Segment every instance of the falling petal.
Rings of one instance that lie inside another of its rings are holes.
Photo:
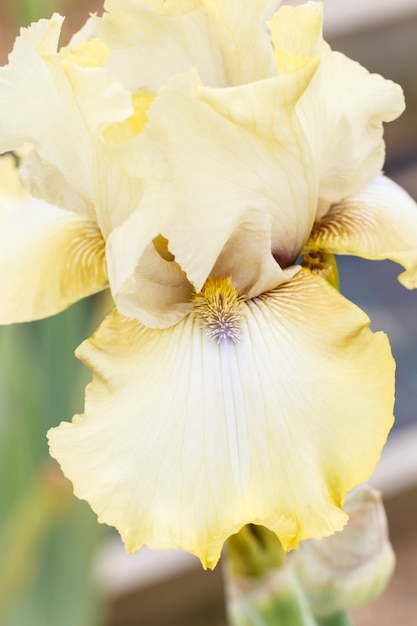
[[[368,317],[318,277],[303,269],[288,283],[243,305],[239,341],[211,339],[200,319],[201,308],[167,330],[152,330],[113,311],[93,336],[81,345],[77,355],[94,371],[93,383],[87,388],[85,413],[49,431],[51,452],[73,483],[76,495],[89,501],[100,521],[117,527],[130,553],[138,550],[145,544],[158,549],[181,548],[197,555],[205,566],[212,567],[217,563],[224,540],[247,523],[261,524],[276,532],[285,549],[296,548],[301,539],[325,537],[343,526],[347,517],[341,508],[345,494],[368,477],[373,470],[393,420],[394,364],[385,334],[370,332]]]

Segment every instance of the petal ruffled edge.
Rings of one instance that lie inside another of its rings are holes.
[[[355,61],[338,52],[333,51],[322,37],[322,3],[311,1],[296,7],[281,6],[269,24],[275,50],[277,67],[280,72],[297,55],[318,56],[321,62],[309,88],[299,101],[297,109],[305,131],[309,136],[320,171],[318,218],[326,212],[331,204],[338,202],[345,197],[356,193],[380,173],[385,155],[385,147],[383,139],[383,122],[392,121],[402,113],[405,106],[404,97],[401,87],[377,74],[371,73]]]
[[[328,535],[344,526],[346,515],[341,509],[346,492],[370,477],[393,421],[394,364],[385,334],[370,332],[368,317],[323,281],[302,269],[291,282],[246,304],[241,341],[236,344],[211,341],[202,330],[194,313],[167,330],[152,330],[113,311],[91,338],[81,345],[77,354],[94,372],[93,381],[86,390],[86,413],[49,431],[50,453],[59,460],[65,474],[73,481],[76,495],[90,502],[100,521],[117,527],[130,553],[138,550],[145,544],[156,549],[181,548],[198,556],[205,567],[215,567],[225,540],[247,523],[263,524],[277,534],[285,549],[297,547],[300,540]]]
[[[50,20],[43,19],[22,30],[16,41],[7,66],[0,67],[0,106],[2,113],[0,120],[0,150],[14,150],[27,143],[31,144],[35,153],[25,164],[24,183],[32,195],[36,195],[51,204],[94,217],[100,190],[96,188],[97,171],[96,152],[103,139],[103,130],[110,125],[124,120],[133,114],[131,93],[106,72],[103,66],[107,50],[104,43],[95,41],[79,42],[72,47],[58,50],[58,44],[63,18],[55,13]],[[27,95],[31,90],[32,94],[29,107]]]

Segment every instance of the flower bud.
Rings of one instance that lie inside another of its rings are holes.
[[[285,559],[281,545],[275,534],[261,526],[248,525],[243,527],[237,534],[229,538],[224,562],[227,620],[231,626],[266,626],[277,623],[281,626],[312,626],[316,623],[299,590],[298,584],[289,560]]]
[[[344,509],[349,515],[349,521],[343,530],[321,540],[309,540],[303,543],[294,557],[297,574],[302,584],[314,614],[321,617],[338,613],[369,602],[384,590],[392,574],[395,564],[395,556],[388,538],[387,520],[380,493],[366,484],[349,493],[346,499]]]

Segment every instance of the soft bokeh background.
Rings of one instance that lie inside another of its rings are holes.
[[[205,574],[189,560],[183,565],[144,554],[121,561],[121,550],[113,531],[98,524],[88,505],[73,498],[71,488],[48,455],[45,434],[47,429],[83,409],[83,389],[90,375],[73,355],[73,350],[94,328],[110,307],[107,295],[87,299],[55,317],[34,323],[0,329],[0,626],[173,626],[224,625],[220,570]],[[405,89],[408,109],[401,119],[387,126],[387,172],[417,198],[417,4],[414,0],[353,2],[325,0],[326,29],[334,48],[343,51],[369,68],[401,83]],[[397,422],[392,436],[405,434],[404,439],[417,441],[417,294],[401,287],[395,279],[399,268],[390,262],[373,263],[346,257],[340,261],[341,291],[370,314],[373,328],[387,330],[397,362]],[[354,613],[356,626],[411,626],[417,612],[417,477],[388,495],[387,504],[393,542],[398,556],[398,568],[390,588],[378,601]],[[0,7],[0,63],[5,63],[20,25],[57,11],[66,16],[62,44],[84,22],[90,12],[102,10],[101,3],[94,0],[2,0]],[[400,463],[406,465],[408,459],[400,454]]]

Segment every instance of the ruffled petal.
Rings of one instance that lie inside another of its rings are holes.
[[[2,191],[0,195],[0,282],[2,289],[2,303],[0,309],[0,324],[4,324],[29,321],[55,314],[80,299],[103,289],[108,285],[105,265],[104,242],[96,223],[87,218],[49,205],[42,201],[31,198],[25,194],[12,196]]]
[[[63,17],[55,15],[49,20],[42,20],[21,31],[10,56],[8,65],[0,69],[0,151],[14,150],[25,143],[33,144],[36,154],[32,162],[28,161],[24,178],[25,184],[31,193],[41,195],[43,199],[56,206],[66,198],[70,199],[70,205],[63,208],[89,214],[91,218],[95,217],[94,201],[95,191],[95,148],[103,130],[112,123],[123,120],[133,113],[131,95],[118,83],[106,74],[103,67],[106,61],[107,51],[105,44],[95,41],[80,43],[75,47],[62,49],[58,54],[57,49]],[[66,192],[62,189],[64,184],[71,190]],[[30,93],[30,108],[27,102]]]
[[[198,292],[208,276],[230,274],[237,287],[250,298],[276,286],[288,279],[281,268],[291,265],[297,257],[311,230],[315,214],[317,181],[308,144],[293,114],[296,100],[307,86],[316,67],[315,60],[307,60],[303,67],[282,76],[240,87],[221,90],[204,88],[195,73],[175,78],[155,99],[149,112],[149,122],[144,131],[153,144],[162,146],[169,163],[171,192],[160,198],[159,208],[151,216],[155,224],[159,220],[158,230],[168,241],[168,248]],[[220,256],[227,265],[225,269],[218,260]],[[250,253],[246,256],[248,240]],[[252,253],[257,245],[257,255]]]
[[[392,423],[394,391],[394,364],[385,334],[370,332],[368,317],[319,278],[302,269],[289,283],[242,305],[241,338],[236,344],[225,337],[218,342],[211,340],[201,326],[201,307],[175,326],[164,330],[152,330],[113,311],[93,336],[79,347],[78,355],[94,372],[93,382],[87,389],[85,415],[75,417],[72,423],[64,423],[48,432],[52,456],[58,459],[66,475],[73,481],[76,495],[89,501],[100,521],[117,527],[130,553],[146,544],[156,549],[181,548],[198,556],[206,567],[216,565],[224,540],[247,523],[261,524],[276,532],[286,550],[297,546],[300,540],[310,537],[320,538],[342,527],[347,515],[340,509],[346,493],[371,475]]]
[[[288,62],[288,55],[309,56],[319,55],[320,65],[308,89],[300,99],[297,108],[305,131],[310,138],[320,169],[320,198],[318,210],[319,218],[331,204],[357,192],[381,172],[385,154],[382,122],[388,122],[399,116],[404,108],[404,98],[400,87],[376,74],[371,74],[356,62],[337,52],[333,52],[322,37],[322,3],[308,2],[298,7],[282,6],[269,24],[275,49],[277,69],[281,72]]]
[[[326,215],[315,226],[306,247],[308,249],[328,251],[337,254],[354,255],[373,260],[391,259],[401,265],[407,270],[399,275],[400,282],[409,289],[417,288],[417,204],[401,187],[387,177],[380,176],[359,193],[332,206]]]
[[[197,68],[205,85],[221,87],[241,84],[276,74],[271,46],[265,23],[276,4],[275,0],[234,0],[226,2],[219,0],[146,0],[131,3],[124,0],[107,0],[103,17],[93,17],[74,39],[97,37],[106,42],[110,52],[108,70],[120,79],[127,88],[134,90],[144,87],[154,92],[175,74],[186,72],[192,67]]]
[[[154,244],[159,232],[152,219],[156,212],[150,212],[148,220],[141,212],[135,212],[122,224],[113,230],[108,240],[106,254],[112,295],[120,312],[129,317],[136,318],[149,327],[166,327],[175,324],[191,310],[192,287],[184,272],[171,255],[164,259]]]

